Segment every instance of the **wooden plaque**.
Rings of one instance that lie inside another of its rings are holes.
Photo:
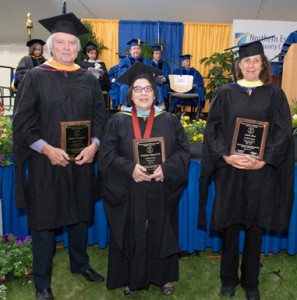
[[[237,118],[234,132],[230,154],[245,155],[250,156],[259,160],[263,160],[264,153],[265,147],[268,131],[269,122],[265,122],[249,119]]]
[[[75,160],[75,158],[86,146],[90,145],[91,125],[91,121],[73,121],[71,122],[61,122],[61,132],[60,137],[61,147],[69,156],[71,160]]]
[[[152,174],[157,167],[166,160],[165,149],[164,137],[153,137],[155,138],[141,139],[135,139],[131,142],[133,143],[134,161],[142,166],[146,167],[148,174]]]

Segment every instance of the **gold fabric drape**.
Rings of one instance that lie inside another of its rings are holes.
[[[118,63],[118,57],[116,54],[118,51],[119,20],[115,20],[91,19],[82,19],[82,21],[87,22],[92,25],[92,30],[95,35],[109,50],[103,50],[99,58],[101,60],[105,63],[108,70],[114,65]]]
[[[202,58],[211,56],[215,52],[221,53],[227,48],[231,46],[232,34],[232,24],[224,24],[202,23],[193,23],[186,22],[184,25],[183,53],[184,54],[189,54],[193,55],[191,62],[191,66],[195,68],[200,72],[203,77],[207,76],[209,67],[206,67],[199,62]]]

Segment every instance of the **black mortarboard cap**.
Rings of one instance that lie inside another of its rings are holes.
[[[134,39],[130,40],[128,43],[127,41],[127,45],[130,45],[130,47],[135,46],[141,46],[144,42],[139,39]]]
[[[163,51],[163,46],[161,45],[153,45],[151,46],[150,46],[153,50],[154,51]]]
[[[181,60],[186,60],[191,58],[193,56],[190,54],[186,54],[178,56],[183,59]]]
[[[30,47],[35,44],[39,44],[43,46],[44,44],[45,46],[45,42],[43,40],[39,39],[32,39],[28,41],[27,40],[26,46]]]
[[[86,42],[88,43],[83,47],[83,52],[86,53],[92,50],[97,50],[97,45],[91,41]]]
[[[147,65],[140,62],[136,62],[123,74],[116,80],[117,82],[131,86],[134,81],[139,78],[146,78],[155,79],[159,76],[162,75],[162,71]]]
[[[273,35],[274,36],[265,37],[256,41],[251,42],[238,45],[225,49],[225,51],[230,50],[237,48],[238,48],[238,54],[240,59],[242,58],[260,54],[264,54],[264,49],[262,44],[261,41],[272,38],[275,36]]]
[[[63,14],[56,16],[40,20],[39,21],[40,24],[46,28],[49,32],[54,33],[60,32],[67,33],[72,35],[77,36],[84,34],[89,33],[88,29],[84,26],[82,22],[72,13],[66,13],[68,14]]]

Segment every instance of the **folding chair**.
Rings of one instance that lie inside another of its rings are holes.
[[[187,100],[191,100],[191,114],[195,113],[195,106],[194,99],[197,98],[199,99],[198,104],[198,120],[200,116],[200,98],[198,94],[196,93],[187,93],[187,92],[192,90],[193,88],[193,77],[192,75],[188,75],[170,74],[169,76],[170,88],[173,92],[169,92],[169,111],[171,112],[175,112],[176,106],[174,102],[173,104],[172,98],[179,98]]]

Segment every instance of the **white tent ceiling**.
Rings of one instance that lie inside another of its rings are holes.
[[[221,23],[232,24],[233,19],[277,20],[286,21],[297,21],[297,0],[144,0],[67,0],[67,12],[74,12],[78,18],[97,19],[138,20],[156,20],[165,21]],[[3,44],[25,43],[28,39],[27,30],[25,26],[27,18],[27,13],[30,12],[34,25],[32,32],[32,38],[38,38],[47,39],[48,33],[38,22],[39,19],[61,14],[62,10],[62,0],[0,0],[0,43]]]

